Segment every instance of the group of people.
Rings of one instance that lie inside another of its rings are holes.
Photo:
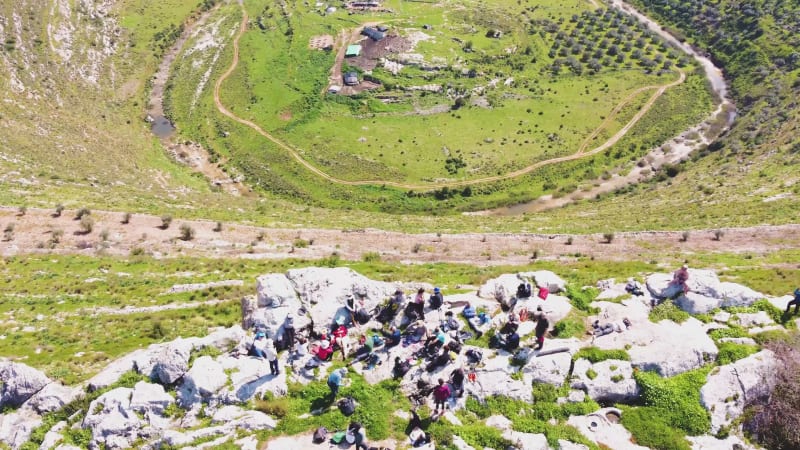
[[[332,371],[326,378],[331,402],[335,401],[353,363],[362,362],[367,369],[383,363],[382,355],[395,346],[411,347],[407,356],[395,358],[392,373],[395,378],[403,378],[420,359],[426,372],[436,372],[452,364],[461,352],[464,341],[474,336],[473,331],[479,337],[492,328],[492,320],[486,312],[479,311],[469,303],[460,312],[473,332],[465,329],[453,310],[440,311],[445,302],[440,288],[436,287],[426,300],[426,290],[422,287],[407,301],[402,289],[398,289],[385,304],[370,313],[364,307],[364,302],[351,295],[346,296],[343,307],[334,317],[333,323],[322,332],[315,330],[312,322],[307,332],[296,333],[291,315],[286,320],[277,336],[268,336],[266,330],[258,329],[247,354],[268,360],[271,374],[279,375],[278,352],[283,349],[290,349],[289,362],[301,361],[305,368],[312,368],[334,359],[339,351],[345,366]],[[464,396],[466,381],[475,379],[474,367],[482,358],[481,351],[469,350],[465,358],[465,364],[450,370],[447,378],[438,378],[438,384],[421,390],[434,401],[434,416],[444,412],[450,398]],[[540,306],[533,315],[524,307],[515,312],[512,305],[503,324],[497,324],[496,334],[500,347],[512,353],[520,348],[519,326],[521,322],[534,319],[537,348],[541,350],[549,324],[547,316]],[[408,433],[414,444],[430,441],[428,436],[418,427],[413,427]],[[431,328],[425,320],[426,311],[439,313],[438,325]],[[532,296],[530,284],[525,282],[517,293],[522,299]],[[382,328],[364,328],[373,318],[382,324]],[[357,447],[361,447],[366,437],[356,438]],[[402,313],[402,320],[394,320]],[[353,435],[359,435],[353,427]]]

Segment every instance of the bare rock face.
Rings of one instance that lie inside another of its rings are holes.
[[[130,408],[135,411],[141,413],[155,412],[161,415],[169,405],[175,402],[174,398],[165,392],[163,385],[148,383],[141,381],[134,386],[131,397]]]
[[[15,449],[21,447],[25,442],[29,440],[32,431],[42,423],[42,417],[28,409],[22,409],[4,414],[0,414],[0,443],[3,443]]]
[[[91,429],[93,443],[98,446],[105,446],[111,448],[128,448],[138,436],[138,430],[143,426],[143,422],[131,409],[131,395],[134,389],[126,388],[116,388],[100,396],[92,402],[83,421],[82,427]]]
[[[533,382],[550,384],[558,387],[562,386],[569,372],[572,362],[572,355],[568,352],[561,352],[553,354],[531,357],[527,364],[523,368],[524,378],[529,385]]]
[[[640,389],[633,377],[633,367],[629,361],[615,360],[609,360],[598,362],[593,364],[586,359],[581,358],[574,362],[572,388],[585,390],[588,396],[596,401],[606,403],[623,403],[630,402],[638,398]]]
[[[547,288],[550,293],[557,293],[565,291],[566,287],[566,281],[551,271],[543,270],[530,272],[524,272],[519,274],[520,278],[534,280],[535,284],[538,288]]]
[[[42,372],[24,364],[7,361],[2,361],[0,365],[0,407],[19,407],[35,394],[44,388],[44,387],[52,381]]]
[[[763,350],[748,357],[716,369],[708,376],[706,384],[700,389],[701,402],[711,415],[712,432],[716,432],[722,427],[727,426],[743,413],[744,407],[749,400],[769,394],[775,384],[775,371],[778,363],[773,352],[769,350]]]
[[[623,412],[615,408],[603,408],[593,413],[582,416],[570,416],[567,423],[575,427],[588,439],[607,448],[623,450],[647,450],[647,447],[640,446],[632,443],[631,438],[631,433],[618,422]]]
[[[156,380],[165,385],[171,385],[186,373],[193,345],[190,341],[183,339],[177,339],[166,346],[156,358],[151,377]]]
[[[25,404],[32,408],[40,414],[57,411],[83,395],[83,391],[80,387],[74,386],[65,386],[57,382],[53,382],[48,384],[38,392],[31,397]]]
[[[178,391],[179,400],[182,406],[187,407],[199,401],[207,400],[219,391],[228,381],[228,377],[223,368],[222,365],[209,356],[202,356],[194,361],[191,369],[184,375],[183,382]]]

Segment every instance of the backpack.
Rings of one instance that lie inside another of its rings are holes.
[[[490,338],[489,343],[489,348],[500,348],[502,345],[502,343],[500,335],[496,334]]]
[[[443,298],[441,294],[435,294],[430,297],[429,301],[429,305],[432,310],[437,310],[442,307],[443,302]]]
[[[470,363],[475,364],[479,363],[482,359],[482,354],[480,351],[473,349],[469,349],[465,354],[465,355],[468,359]]]
[[[451,340],[449,344],[448,344],[451,351],[457,354],[461,352],[462,347],[462,343],[455,340]]]
[[[528,298],[531,296],[532,292],[530,283],[522,283],[518,286],[517,291],[517,298]]]
[[[355,412],[356,406],[355,402],[353,398],[348,396],[340,400],[337,405],[342,414],[346,416],[350,416]]]
[[[405,360],[406,361],[402,361],[399,365],[395,366],[394,373],[394,377],[396,378],[400,378],[404,377],[407,372],[411,369],[411,365],[409,361]]]
[[[316,444],[319,444],[325,441],[327,437],[328,431],[326,427],[322,426],[318,427],[313,434],[313,437],[312,442]]]
[[[545,300],[547,299],[549,292],[549,290],[545,287],[543,287],[539,289],[538,296],[540,299]]]
[[[363,308],[361,308],[357,310],[355,314],[355,318],[358,323],[362,325],[366,324],[369,320],[370,318],[369,313]]]
[[[346,432],[342,431],[341,431],[334,433],[334,434],[331,439],[331,441],[335,444],[339,444],[343,442],[345,440]]]
[[[522,348],[513,355],[512,360],[512,364],[522,366],[526,364],[530,358],[530,349],[526,348]]]

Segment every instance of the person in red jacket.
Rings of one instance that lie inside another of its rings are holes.
[[[435,405],[434,414],[438,413],[438,412],[441,407],[441,412],[444,413],[446,407],[446,403],[452,394],[450,387],[446,383],[445,385],[444,379],[440,378],[438,381],[438,386],[433,390],[433,394]]]

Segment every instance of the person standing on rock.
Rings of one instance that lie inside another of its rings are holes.
[[[446,383],[445,385],[444,379],[440,378],[438,380],[438,386],[433,390],[433,394],[435,405],[434,414],[438,414],[441,407],[441,413],[444,413],[446,408],[446,403],[452,394],[450,387]]]
[[[794,314],[796,315],[800,309],[800,288],[796,288],[794,292],[794,299],[788,302],[786,310],[786,314],[788,314],[792,305],[796,306],[795,307]]]
[[[543,311],[541,306],[537,306],[536,322],[535,333],[537,344],[534,350],[541,350],[543,346],[544,341],[544,337],[549,327],[549,320],[545,312]]]
[[[343,382],[343,378],[347,375],[348,371],[349,370],[345,367],[338,369],[333,371],[327,380],[327,384],[331,391],[331,395],[334,401],[338,393],[339,388]]]
[[[419,320],[424,320],[424,309],[425,297],[424,299],[425,289],[423,288],[419,288],[416,295],[414,299],[414,303],[415,311],[417,315]]]
[[[264,351],[265,356],[269,363],[271,375],[279,375],[278,360],[278,355],[272,339],[266,339]]]

